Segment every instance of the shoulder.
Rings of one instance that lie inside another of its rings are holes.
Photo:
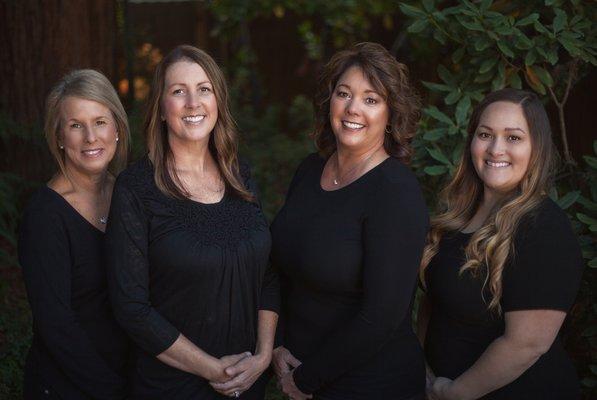
[[[59,194],[48,187],[44,185],[35,191],[30,198],[24,210],[24,218],[31,216],[35,216],[36,219],[41,219],[44,221],[51,219],[56,219],[63,211],[65,204],[64,205],[65,200],[61,199]]]
[[[154,179],[153,174],[153,167],[147,155],[131,164],[119,174],[116,180],[114,188],[116,191],[124,189],[128,189],[134,192],[141,188],[152,184]]]
[[[68,219],[68,212],[65,200],[61,199],[59,194],[47,187],[43,186],[35,191],[24,209],[22,218],[19,225],[19,241],[21,246],[26,238],[43,236],[45,240],[54,240],[58,234],[66,232],[66,228]]]
[[[415,174],[411,171],[409,167],[396,158],[391,156],[383,162],[380,166],[380,170],[383,180],[389,183],[396,183],[410,185],[414,187],[419,188],[419,184]]]
[[[556,237],[561,239],[576,240],[571,224],[565,212],[552,200],[546,196],[537,207],[537,208],[524,217],[520,224],[517,237],[517,241],[534,240],[540,238]]]

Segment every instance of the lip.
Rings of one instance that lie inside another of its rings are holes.
[[[365,127],[365,125],[357,122],[352,121],[342,120],[341,123],[343,128],[351,130],[357,131]]]
[[[89,149],[81,151],[82,155],[89,158],[97,158],[102,156],[104,152],[104,149],[102,148],[98,148],[94,149]]]
[[[201,123],[206,119],[206,115],[194,114],[196,115],[189,115],[182,117],[182,119],[185,124],[189,124],[196,125]]]
[[[488,160],[484,160],[484,165],[485,165],[491,168],[504,168],[508,167],[512,165],[510,162],[504,161]]]

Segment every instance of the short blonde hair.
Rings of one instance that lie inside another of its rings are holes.
[[[119,138],[115,155],[111,161],[109,167],[110,172],[116,175],[126,166],[127,157],[129,149],[130,137],[127,115],[114,88],[108,79],[100,72],[90,69],[82,69],[72,71],[59,80],[47,96],[44,132],[50,152],[54,158],[61,172],[66,176],[64,153],[59,146],[61,106],[65,98],[74,97],[97,102],[105,106],[110,110],[115,121]]]

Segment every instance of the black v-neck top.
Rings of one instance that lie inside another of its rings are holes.
[[[258,310],[278,311],[279,293],[277,277],[268,266],[271,239],[266,221],[258,204],[245,201],[226,192],[222,200],[213,204],[204,204],[187,199],[181,200],[166,196],[155,186],[153,165],[145,156],[121,173],[115,185],[107,231],[107,247],[110,290],[116,317],[136,344],[133,371],[133,399],[216,399],[225,398],[214,391],[206,380],[163,363],[155,357],[170,347],[181,333],[200,348],[215,357],[256,350]],[[256,194],[247,165],[241,164],[241,174],[249,190]],[[248,390],[241,398],[252,398]]]
[[[34,193],[26,209],[19,229],[18,252],[33,317],[33,342],[27,359],[25,376],[36,376],[35,383],[25,380],[24,387],[30,393],[42,393],[47,390],[50,395],[66,399],[123,399],[126,393],[126,382],[127,338],[113,317],[108,297],[103,246],[104,234],[81,216],[64,198],[50,188],[44,186]]]
[[[474,277],[469,273],[458,274],[465,261],[464,249],[473,235],[457,232],[446,234],[441,240],[438,253],[431,261],[426,272],[427,290],[432,306],[425,343],[425,351],[428,362],[436,375],[455,379],[473,365],[489,345],[504,332],[504,317],[486,310],[491,294],[487,288],[482,294],[484,274]],[[520,310],[551,309],[567,312],[573,304],[579,287],[583,265],[580,247],[566,215],[551,199],[546,198],[540,206],[520,223],[514,241],[514,256],[510,258],[503,272],[501,307],[504,313]],[[482,399],[526,399],[530,400],[557,399],[580,399],[579,385],[575,370],[564,350],[558,336],[548,351],[515,381],[487,395]]]
[[[408,168],[395,158],[390,157],[349,185],[334,191],[324,191],[319,183],[326,160],[313,153],[300,164],[289,189],[285,204],[272,223],[272,262],[281,274],[282,311],[277,344],[282,344],[303,363],[294,372],[294,378],[299,390],[327,399],[406,399],[424,393],[425,377],[423,354],[411,325],[411,308],[417,273],[428,226],[427,212],[417,180]]]

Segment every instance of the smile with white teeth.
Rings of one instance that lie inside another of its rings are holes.
[[[86,150],[82,151],[83,154],[87,156],[93,157],[98,156],[101,152],[102,154],[103,149],[99,148],[101,149],[94,149]]]
[[[512,164],[508,162],[495,162],[487,160],[485,162],[488,166],[496,168],[500,168],[509,166]]]
[[[364,127],[365,125],[353,122],[347,121],[342,121],[342,125],[347,128],[352,129],[360,129]]]
[[[183,120],[184,121],[190,123],[198,123],[202,121],[205,117],[205,115],[195,115],[191,116],[186,116],[182,118]]]

